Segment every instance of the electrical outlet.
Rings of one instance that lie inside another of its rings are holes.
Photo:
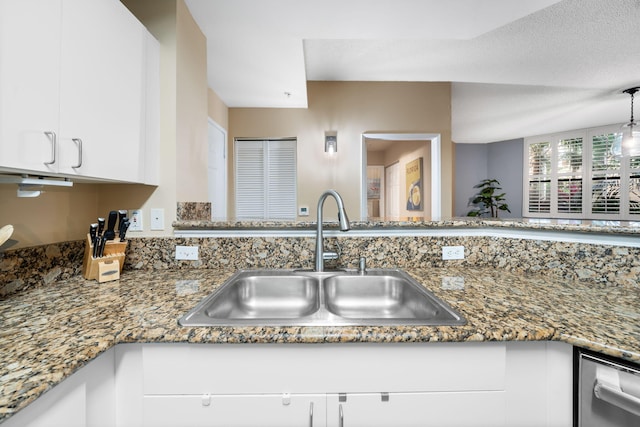
[[[150,226],[150,230],[164,230],[164,209],[160,208],[152,208],[150,211],[151,217]]]
[[[143,213],[142,209],[135,209],[130,211],[129,218],[130,223],[129,227],[127,231],[143,231]]]
[[[459,260],[464,259],[464,246],[442,246],[442,260]]]
[[[176,251],[175,260],[199,260],[199,246],[184,246],[176,245]]]

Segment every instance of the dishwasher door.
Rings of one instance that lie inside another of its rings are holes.
[[[578,421],[578,427],[640,427],[640,370],[630,365],[623,364],[601,358],[590,354],[580,353],[579,360]]]

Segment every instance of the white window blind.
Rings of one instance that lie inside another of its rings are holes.
[[[551,146],[550,142],[538,142],[528,145],[528,213],[549,213],[551,206]]]
[[[615,141],[615,134],[611,133],[605,134],[592,135],[592,153],[591,180],[592,184],[591,189],[591,209],[594,214],[620,214],[620,208],[621,159],[613,155],[613,148]]]
[[[558,173],[557,186],[557,211],[561,213],[582,213],[582,188],[583,150],[583,138],[581,137],[559,139],[557,147],[557,169]]]
[[[296,219],[297,192],[296,177],[296,139],[268,140],[244,140],[240,139],[235,141],[235,197],[236,219],[291,220]]]
[[[593,219],[614,219],[619,220],[640,218],[640,157],[631,158],[618,156],[621,137],[618,125],[599,128],[573,131],[561,134],[529,138],[525,139],[525,193],[523,211],[526,216],[535,217]]]

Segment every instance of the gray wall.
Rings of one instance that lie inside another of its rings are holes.
[[[523,180],[523,149],[524,143],[523,138],[487,144],[455,144],[455,173],[454,216],[466,216],[467,212],[471,209],[468,204],[471,198],[475,195],[476,191],[473,187],[484,179],[497,179],[506,195],[506,201],[512,213],[501,211],[498,215],[503,218],[522,218]]]

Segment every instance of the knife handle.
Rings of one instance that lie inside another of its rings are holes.
[[[98,257],[102,257],[104,256],[104,252],[107,239],[108,240],[106,236],[103,236],[100,240],[99,253]]]
[[[104,230],[105,223],[105,219],[103,218],[98,218],[98,225],[97,236],[101,236]]]
[[[101,238],[98,236],[97,235],[93,243],[93,258],[97,258],[99,256],[100,248],[100,244]]]
[[[115,237],[115,229],[116,223],[118,216],[118,212],[116,211],[110,211],[108,219],[107,229],[104,234],[104,237],[106,237],[106,240],[113,240]]]

